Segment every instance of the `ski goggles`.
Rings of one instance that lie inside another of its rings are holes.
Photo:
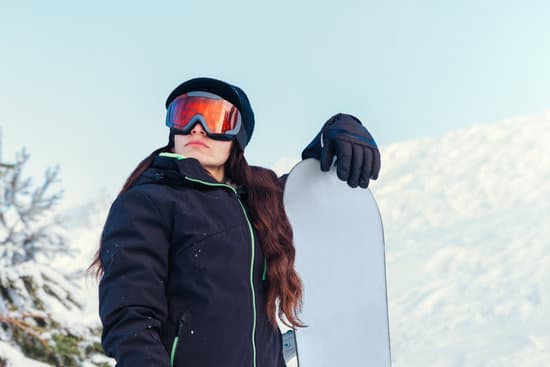
[[[194,92],[189,92],[179,96],[171,102],[167,109],[166,126],[181,134],[189,134],[191,130],[196,123],[200,123],[209,137],[219,140],[231,140],[235,138],[241,129],[242,123],[241,115],[239,111],[234,105],[215,94],[207,92],[198,91]]]

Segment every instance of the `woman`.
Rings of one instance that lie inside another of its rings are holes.
[[[284,211],[282,200],[283,177],[280,181],[271,170],[248,165],[242,153],[254,129],[254,116],[246,94],[239,88],[219,80],[208,78],[195,78],[181,84],[168,96],[166,125],[170,127],[169,144],[155,151],[138,165],[111,206],[102,234],[100,248],[92,265],[101,279],[99,286],[99,311],[103,326],[102,345],[107,355],[116,359],[118,367],[137,366],[282,367],[281,335],[277,323],[278,316],[293,328],[303,326],[298,317],[302,293],[301,283],[294,269],[294,251],[291,228]],[[333,117],[301,155],[320,159],[322,169],[329,170],[335,151],[338,162],[338,175],[352,186],[367,187],[369,178],[377,179],[379,167],[379,153],[372,138],[356,118],[341,114]]]

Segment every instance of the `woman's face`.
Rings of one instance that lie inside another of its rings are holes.
[[[196,123],[188,135],[175,134],[174,139],[174,152],[188,157],[197,159],[205,169],[209,171],[211,175],[219,181],[222,181],[224,177],[224,165],[229,157],[232,141],[225,141],[215,140],[207,136],[205,131],[200,123]]]

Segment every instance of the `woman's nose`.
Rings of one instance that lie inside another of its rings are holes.
[[[202,126],[198,121],[193,127],[191,131],[191,134],[201,134],[205,136],[206,134],[206,133]]]

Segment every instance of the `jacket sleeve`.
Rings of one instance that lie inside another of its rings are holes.
[[[290,173],[286,173],[279,177],[278,178],[279,184],[282,189],[284,190],[286,183],[287,178],[289,174]]]
[[[112,205],[107,218],[101,238],[100,257],[104,270],[104,274],[99,285],[99,313],[103,326],[102,345],[107,355],[117,360],[117,367],[151,366],[160,367],[170,366],[168,353],[160,338],[160,331],[167,314],[167,306],[165,291],[168,263],[169,239],[161,213],[147,194],[139,190],[131,189],[118,197]]]

